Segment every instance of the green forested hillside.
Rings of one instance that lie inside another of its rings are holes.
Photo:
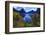
[[[13,27],[39,27],[40,25],[40,15],[37,14],[32,16],[32,22],[28,23],[27,23],[22,20],[22,16],[19,14],[21,13],[13,12]]]

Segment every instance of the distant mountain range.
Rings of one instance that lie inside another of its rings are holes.
[[[39,13],[40,15],[40,8],[37,8],[37,10],[31,10],[30,8],[29,12],[25,12],[27,11],[29,11],[25,9],[21,7],[22,8],[13,8],[13,11],[21,13]]]

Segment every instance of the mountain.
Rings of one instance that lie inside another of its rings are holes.
[[[28,12],[24,12],[27,11],[25,9],[21,7],[21,8],[22,9],[18,10],[15,8],[13,8],[13,11],[16,12],[28,14],[32,14],[36,13],[40,14],[40,8],[37,8],[37,11],[33,11],[33,10]]]
[[[18,10],[14,8],[13,9],[14,12],[25,13],[24,9],[23,8],[20,10]]]

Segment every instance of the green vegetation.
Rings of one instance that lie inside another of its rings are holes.
[[[13,12],[13,25],[14,29],[16,27],[39,27],[40,25],[40,15],[37,14],[32,16],[32,20],[34,20],[30,23],[27,23],[22,20],[22,16],[18,13],[17,12]]]

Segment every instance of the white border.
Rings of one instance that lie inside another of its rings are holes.
[[[43,30],[43,5],[39,5],[29,4],[22,4],[16,3],[18,4],[14,3],[10,3],[9,6],[10,4],[9,9],[10,9],[9,12],[9,31],[12,32],[17,32],[28,31],[32,31]],[[24,28],[13,28],[13,9],[14,5],[16,8],[16,6],[23,7],[34,7],[41,8],[40,13],[41,11],[40,18],[40,27],[30,27],[26,28],[28,27]]]

